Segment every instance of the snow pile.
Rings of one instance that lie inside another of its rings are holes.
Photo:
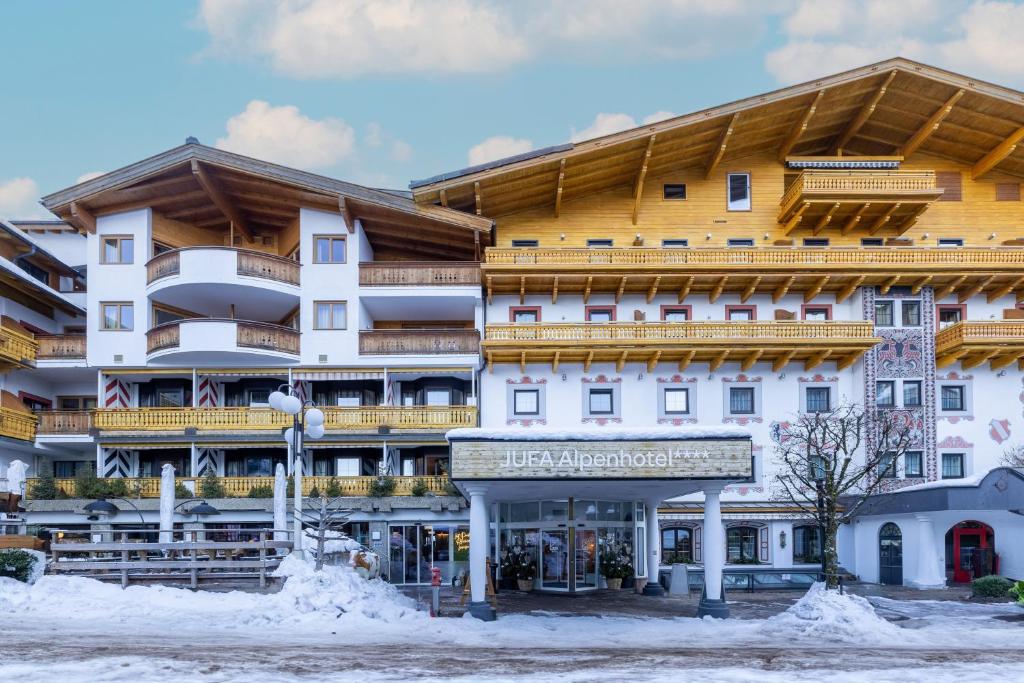
[[[826,589],[825,583],[814,583],[803,597],[783,613],[767,619],[761,630],[774,638],[781,637],[787,639],[808,638],[823,642],[846,642],[863,643],[867,642],[892,643],[903,639],[902,631],[895,625],[878,616],[869,602],[861,597]]]

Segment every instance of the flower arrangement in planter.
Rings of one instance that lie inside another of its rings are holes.
[[[532,590],[537,569],[534,555],[529,549],[519,545],[515,545],[503,554],[501,566],[502,570],[502,577],[514,578],[520,591],[528,592]]]
[[[623,580],[634,576],[634,569],[631,563],[631,553],[628,546],[621,544],[612,544],[601,553],[601,573],[605,580],[609,590],[621,590]]]

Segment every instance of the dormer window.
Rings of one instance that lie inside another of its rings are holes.
[[[687,197],[687,186],[684,184],[663,184],[663,198],[666,200],[685,200]]]

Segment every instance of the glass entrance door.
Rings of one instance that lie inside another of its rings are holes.
[[[598,585],[597,538],[596,530],[590,529],[576,529],[575,534],[575,586],[576,590],[596,589]]]
[[[564,529],[551,529],[542,531],[541,554],[541,589],[568,591],[569,585],[568,581],[569,577],[568,531]]]
[[[433,556],[433,549],[430,536],[432,527],[428,525],[396,525],[390,527],[389,553],[390,567],[389,579],[392,583],[401,584],[429,583],[431,579],[430,572]]]

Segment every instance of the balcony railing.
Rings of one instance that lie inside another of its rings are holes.
[[[98,409],[93,419],[95,427],[101,430],[176,431],[192,428],[202,431],[245,431],[278,430],[291,426],[291,417],[278,411],[248,407],[202,408],[175,408]],[[380,428],[437,430],[476,425],[476,408],[471,406],[366,406],[362,407],[325,407],[325,429],[329,431],[373,431]]]
[[[181,256],[183,252],[195,250],[231,250],[237,255],[237,275],[260,278],[298,285],[300,281],[299,275],[300,267],[296,261],[288,258],[256,251],[216,246],[201,246],[176,249],[162,253],[152,258],[147,264],[147,285],[168,276],[177,275],[181,272]]]
[[[303,476],[303,494],[308,496],[315,489],[322,493],[334,484],[339,488],[342,496],[368,496],[376,476],[343,476],[337,477]],[[394,496],[411,496],[414,488],[421,482],[426,485],[426,490],[430,493],[442,495],[448,491],[448,478],[444,476],[395,476]],[[253,489],[262,490],[273,487],[273,477],[219,477],[218,481],[225,491],[226,497],[241,498],[248,497]],[[161,478],[155,477],[142,478],[124,478],[116,481],[122,482],[129,497],[159,498]],[[56,488],[66,496],[75,497],[76,480],[68,478],[56,479]],[[194,487],[195,492],[199,495],[202,479],[197,477],[178,477],[176,483]],[[28,497],[32,498],[32,492],[37,479],[29,479],[27,486]]]
[[[997,347],[1008,344],[1018,346],[1024,346],[1024,320],[994,320],[990,321],[962,321],[948,326],[938,332],[936,336],[936,351],[940,353],[966,345],[977,345]]]
[[[424,262],[400,261],[398,262],[365,262],[359,264],[360,286],[435,286],[480,285],[480,264],[475,262]]]
[[[35,339],[38,344],[37,360],[61,360],[84,359],[86,355],[86,335],[36,335]]]
[[[449,329],[393,330],[362,330],[359,334],[359,353],[365,355],[434,355],[457,354],[476,354],[479,350],[479,332],[474,329]]]
[[[724,321],[712,322],[692,321],[688,322],[657,322],[488,324],[486,328],[486,342],[493,342],[627,342],[632,343],[677,341],[691,343],[707,341],[721,342],[731,340],[749,341],[768,340],[834,340],[838,339],[869,340],[874,338],[872,322],[863,321]]]
[[[38,411],[36,415],[38,422],[37,432],[41,435],[68,435],[87,434],[93,426],[92,411]]]
[[[0,327],[0,362],[10,365],[31,365],[37,357],[38,344],[31,335],[6,327]]]
[[[0,436],[27,441],[32,441],[35,437],[37,419],[32,413],[25,413],[4,407],[0,409]]]
[[[243,348],[253,348],[297,355],[299,351],[300,333],[293,328],[262,322],[212,318],[190,318],[162,324],[147,331],[147,352],[151,353],[170,348],[180,347],[180,328],[181,324],[204,323],[230,323],[236,325],[236,346]]]
[[[802,197],[809,195],[820,195],[838,199],[849,197],[853,200],[892,197],[909,197],[917,195],[931,196],[941,195],[942,190],[936,186],[936,179],[934,171],[840,171],[808,170],[802,172],[793,182],[782,197],[780,204],[784,210],[795,203]]]

